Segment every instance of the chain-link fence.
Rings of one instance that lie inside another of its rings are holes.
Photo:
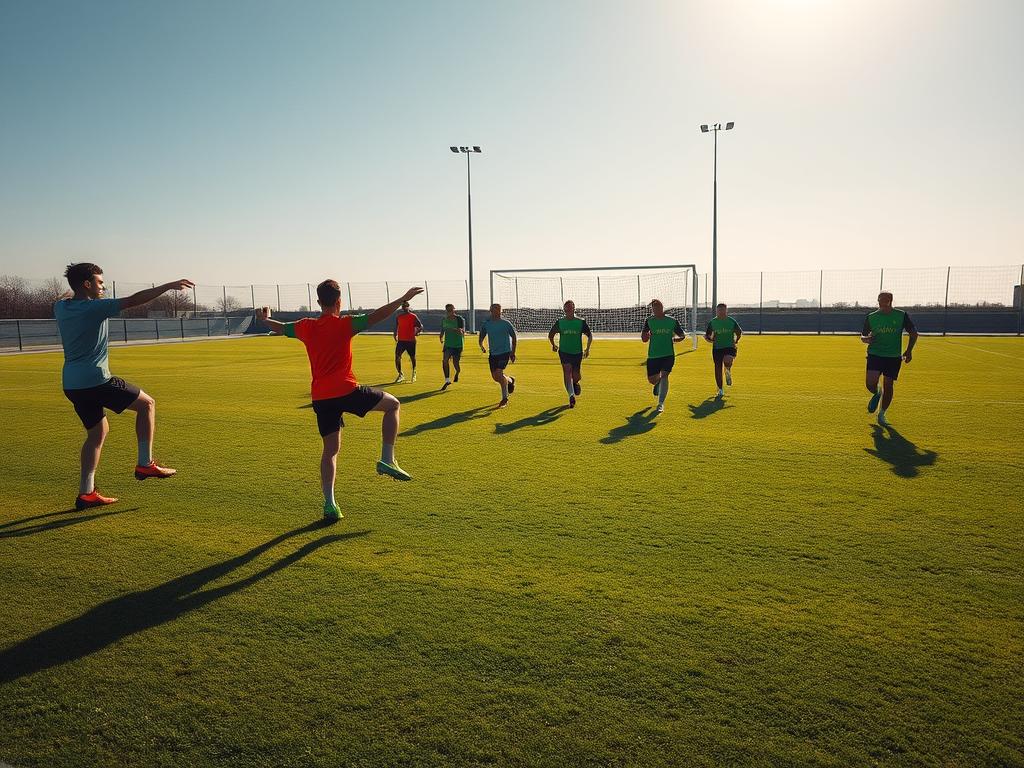
[[[875,307],[877,294],[884,289],[893,292],[896,305],[910,312],[922,333],[1022,334],[1024,311],[1021,300],[1024,265],[1002,266],[719,273],[717,294],[748,333],[856,333],[862,328],[864,315]],[[317,312],[316,283],[264,285],[197,285],[193,290],[168,292],[147,305],[126,311],[124,319],[111,324],[111,338],[119,341],[243,333],[250,327],[247,321],[257,307],[267,306],[282,314]],[[0,349],[59,344],[53,317],[53,303],[67,291],[62,279],[31,280],[0,274]],[[432,330],[446,304],[452,303],[458,312],[468,312],[471,285],[465,280],[341,282],[343,310],[347,312],[371,310],[401,296],[413,284],[426,289],[410,303],[415,311],[429,313],[423,321]],[[706,273],[698,274],[698,327],[711,316],[712,277]],[[108,295],[121,298],[154,285],[110,280],[107,285]],[[491,297],[488,279],[473,281],[473,303],[478,311],[486,309]]]

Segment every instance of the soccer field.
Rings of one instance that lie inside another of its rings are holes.
[[[60,390],[60,353],[0,358],[5,439],[0,455],[3,501],[0,516],[0,760],[18,766],[340,766],[1024,765],[1024,549],[1021,497],[1024,480],[1024,341],[999,338],[921,338],[912,364],[904,366],[885,432],[865,413],[864,346],[854,337],[746,337],[725,400],[715,401],[709,347],[678,355],[665,413],[654,417],[641,342],[598,339],[584,369],[579,406],[568,411],[557,358],[543,340],[522,341],[511,405],[502,411],[483,356],[468,343],[461,382],[440,393],[440,348],[433,336],[421,340],[419,382],[383,386],[403,402],[397,457],[415,481],[401,484],[376,475],[381,415],[345,419],[337,489],[344,520],[320,526],[319,438],[308,402],[309,368],[301,343],[276,337],[111,350],[111,368],[157,400],[156,458],[180,472],[168,481],[136,482],[133,417],[115,415],[96,483],[121,502],[102,509],[68,513],[76,491],[82,428]],[[358,337],[355,369],[362,383],[380,385],[394,378],[391,337]]]

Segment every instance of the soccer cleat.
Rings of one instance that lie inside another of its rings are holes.
[[[874,413],[879,405],[880,400],[882,396],[882,389],[880,386],[877,391],[873,394],[868,403],[867,407],[868,413]]]
[[[724,392],[723,388],[719,388],[717,391],[716,396],[720,397],[724,396]]]
[[[728,368],[725,372],[725,381],[727,385],[732,386],[732,381],[731,372]]]
[[[396,464],[388,464],[383,461],[378,461],[376,467],[377,474],[390,476],[394,479],[402,481],[408,481],[412,479],[410,475],[403,470]]]
[[[394,383],[401,383],[405,381],[405,379],[404,374],[401,373],[400,372],[396,378]]]
[[[451,382],[447,381],[445,381],[441,388],[442,391],[447,389],[450,386]]]
[[[154,459],[147,466],[137,465],[134,471],[135,478],[140,481],[149,478],[168,478],[176,474],[176,470],[169,468],[159,466]]]
[[[889,425],[886,418],[884,410],[878,413],[877,420],[878,424],[883,427],[888,427]]]
[[[655,409],[655,413],[659,414],[664,412],[665,408],[663,403],[659,403]]]
[[[90,494],[80,494],[75,501],[75,510],[80,511],[91,508],[113,504],[119,500],[116,498],[102,496],[98,491],[98,489],[94,489]]]
[[[456,371],[454,377],[454,381],[456,384],[459,380],[459,373],[460,372]]]
[[[508,377],[509,379],[508,385],[508,389],[509,395],[515,391],[515,377]]]
[[[333,522],[337,521],[343,517],[339,507],[335,504],[325,501],[323,511],[323,518],[325,522]]]
[[[508,398],[503,398],[499,403],[497,407],[499,408],[503,408],[507,407],[508,403]]]
[[[576,404],[576,400],[575,396],[570,396],[569,399],[569,408],[575,408]]]
[[[416,371],[414,370],[412,374],[411,380],[414,384],[416,382],[417,378]]]
[[[574,394],[578,397],[581,393],[581,386],[579,382],[574,382],[573,384]]]

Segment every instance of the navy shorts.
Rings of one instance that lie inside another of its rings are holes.
[[[511,352],[498,355],[493,355],[489,356],[489,365],[491,371],[500,370],[504,370],[508,366],[511,356]]]
[[[349,394],[339,397],[313,401],[312,406],[317,418],[317,423],[320,435],[324,437],[338,431],[344,425],[342,413],[351,413],[361,418],[378,405],[384,395],[383,391],[364,386],[360,386]]]
[[[458,347],[460,348],[444,346],[443,351],[443,360],[445,361],[452,360],[457,363],[459,363],[464,348]]]
[[[722,361],[725,356],[737,357],[737,349],[734,345],[733,347],[721,348],[715,348],[712,350],[713,356],[713,360],[716,362]]]
[[[670,373],[674,367],[675,355],[655,358],[649,358],[647,361],[647,373],[648,377],[652,376],[659,372]]]
[[[91,388],[64,390],[64,394],[73,405],[76,412],[86,429],[91,429],[104,418],[104,408],[120,414],[140,396],[140,388],[118,377],[113,377],[105,383]]]
[[[566,353],[559,351],[559,358],[562,365],[571,365],[574,370],[580,370],[583,358],[583,353]]]
[[[416,340],[406,341],[400,341],[402,340],[396,342],[396,356],[399,356],[404,353],[407,353],[414,358],[416,353]]]
[[[885,357],[876,355],[868,354],[867,359],[867,371],[876,371],[893,380],[897,380],[900,370],[902,362],[902,357]]]

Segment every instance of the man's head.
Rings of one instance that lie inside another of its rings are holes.
[[[718,319],[725,319],[727,316],[727,305],[724,303],[719,303],[716,307],[716,315]]]
[[[407,301],[403,301],[401,308],[403,312],[409,312],[410,308],[410,303]]]
[[[651,310],[655,317],[662,317],[664,314],[664,307],[662,301],[658,299],[653,299],[650,304]]]
[[[490,306],[490,311],[492,319],[500,319],[502,311],[501,304],[495,303]]]
[[[454,318],[455,314],[455,307],[452,303],[445,304],[445,309],[446,313],[449,318]]]
[[[563,305],[566,317],[573,317],[575,310],[575,303],[571,300],[567,300]]]
[[[332,279],[328,279],[320,283],[317,287],[318,302],[324,312],[340,312],[340,304],[341,290],[338,282]]]
[[[893,294],[886,291],[884,291],[878,294],[878,304],[880,309],[884,312],[890,311],[892,309],[893,299]]]
[[[82,298],[98,299],[103,297],[104,291],[103,269],[99,266],[91,263],[77,263],[68,265],[64,274],[71,288],[77,297]]]

